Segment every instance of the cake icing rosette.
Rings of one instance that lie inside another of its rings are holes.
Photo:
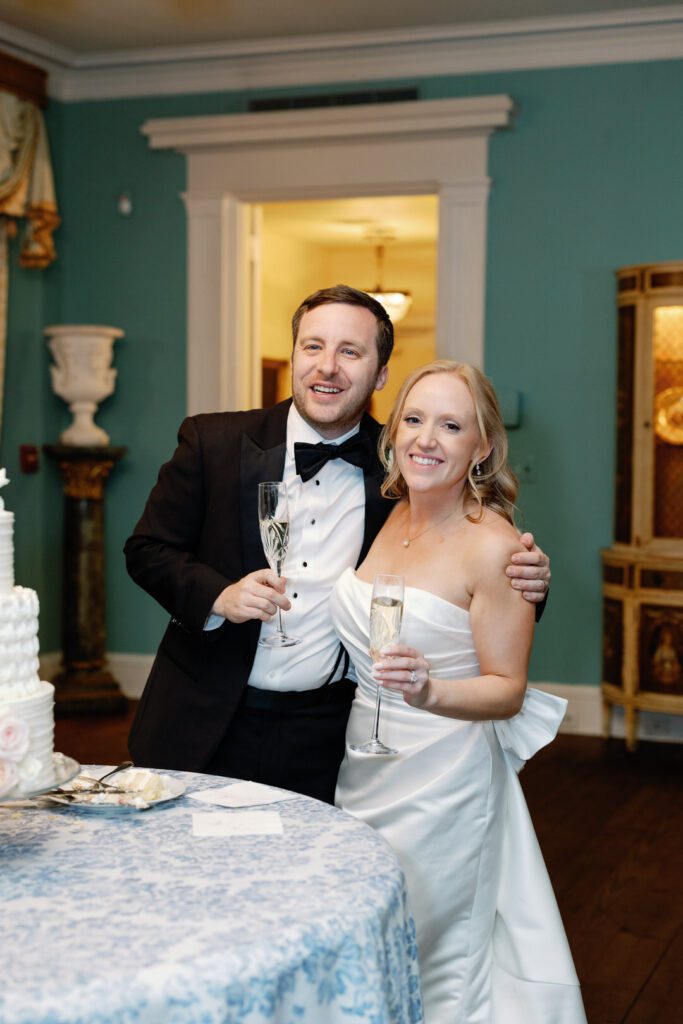
[[[14,715],[0,713],[0,798],[12,790],[22,778],[31,777],[31,765],[23,762],[33,760],[26,757],[29,749],[30,739],[29,728],[24,720]]]

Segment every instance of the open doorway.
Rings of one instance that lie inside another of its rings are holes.
[[[438,355],[483,365],[487,219],[489,194],[488,149],[492,131],[510,125],[513,103],[506,94],[307,110],[153,119],[141,126],[152,148],[180,150],[187,156],[187,191],[183,194],[188,220],[187,412],[192,414],[212,409],[250,408],[260,402],[260,367],[254,367],[254,346],[244,344],[253,332],[254,296],[250,288],[250,264],[259,258],[249,223],[253,204],[372,195],[372,203],[385,196],[438,196],[439,219],[436,342]]]
[[[344,283],[368,292],[378,286],[410,292],[411,303],[407,314],[395,324],[395,344],[387,387],[374,395],[370,412],[381,422],[385,421],[403,378],[416,367],[435,358],[436,287],[437,271],[438,199],[434,194],[265,203],[260,206],[260,238],[256,293],[257,310],[253,320],[255,336],[253,342],[260,356],[263,405],[271,404],[291,395],[289,365],[291,350],[290,318],[302,298],[322,287]]]

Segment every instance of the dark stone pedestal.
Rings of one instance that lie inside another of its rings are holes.
[[[104,490],[106,481],[114,465],[128,450],[122,447],[82,447],[59,445],[45,445],[44,452],[57,463],[63,478],[64,518],[62,637],[63,661],[62,669],[55,679],[55,715],[115,713],[125,710],[126,700],[106,664],[105,568],[104,559]]]

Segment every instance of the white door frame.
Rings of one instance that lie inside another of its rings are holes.
[[[249,203],[375,195],[436,194],[439,199],[439,222],[436,348],[438,355],[483,365],[487,211],[490,182],[488,175],[488,138],[493,130],[510,124],[512,99],[504,95],[483,97],[282,112],[150,120],[141,127],[152,148],[178,150],[187,156],[188,188],[184,195],[188,219],[188,281],[187,412],[246,408],[259,402],[253,356],[249,349],[251,306],[248,289],[250,252]]]

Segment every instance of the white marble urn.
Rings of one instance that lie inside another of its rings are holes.
[[[105,446],[109,444],[109,435],[94,423],[94,417],[99,402],[114,392],[117,370],[111,367],[114,341],[125,334],[121,329],[109,326],[93,325],[53,325],[45,328],[44,333],[49,338],[48,345],[56,364],[50,367],[53,391],[67,403],[74,418],[70,426],[60,434],[60,442],[65,445],[82,446]]]

